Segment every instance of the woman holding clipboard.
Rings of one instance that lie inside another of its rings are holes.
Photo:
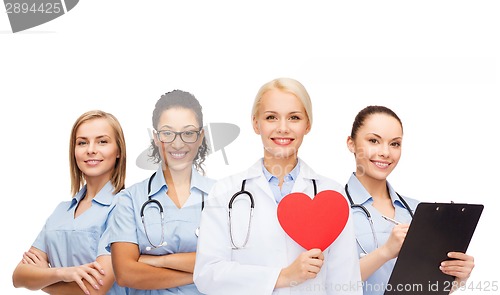
[[[351,134],[347,139],[348,149],[354,154],[356,163],[356,171],[351,176],[345,188],[351,207],[354,222],[360,260],[361,277],[364,282],[364,294],[383,294],[409,227],[415,209],[420,201],[400,196],[390,185],[387,178],[397,165],[401,156],[403,137],[403,128],[400,118],[390,109],[383,106],[368,106],[358,113],[353,124]],[[455,277],[454,286],[458,287],[466,282],[474,266],[474,261],[473,257],[464,253],[451,252],[447,254],[450,260],[443,261],[439,267],[443,273]]]

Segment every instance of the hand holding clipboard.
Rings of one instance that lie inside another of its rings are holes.
[[[418,206],[388,283],[385,294],[408,294],[408,290],[403,289],[412,285],[411,294],[448,294],[453,285],[454,277],[443,273],[439,267],[443,261],[450,259],[447,255],[451,252],[460,252],[465,253],[471,240],[484,206],[475,204],[420,203]]]

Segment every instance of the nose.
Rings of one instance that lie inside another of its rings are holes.
[[[87,145],[87,154],[96,154],[96,143],[92,141]]]
[[[183,147],[185,143],[182,141],[180,133],[179,135],[178,133],[174,139],[175,140],[171,142],[172,147],[176,149],[179,149]]]
[[[278,133],[282,133],[286,134],[289,133],[289,129],[287,120],[281,120],[278,127],[277,131]]]
[[[390,148],[389,145],[384,145],[386,144],[382,145],[381,144],[379,151],[379,155],[386,158],[389,157],[390,152]]]

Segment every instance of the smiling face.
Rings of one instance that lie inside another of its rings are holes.
[[[165,143],[160,141],[157,134],[154,135],[155,144],[159,149],[163,162],[166,163],[170,170],[178,170],[191,169],[194,160],[202,143],[202,140],[204,135],[202,130],[197,140],[192,143],[187,143],[182,140],[179,133],[175,138],[175,140],[169,143]],[[163,111],[156,126],[156,130],[160,133],[168,134],[169,132],[186,132],[191,135],[201,129],[200,128],[195,113],[190,109],[179,107],[175,107]]]
[[[309,120],[304,107],[300,100],[293,94],[276,89],[271,89],[264,93],[260,100],[257,111],[253,118],[253,127],[255,132],[260,135],[264,146],[264,158],[287,159],[296,159],[298,150],[302,142],[304,136],[309,132],[310,128]]]
[[[349,150],[355,154],[356,166],[356,176],[360,179],[367,179],[381,181],[385,181],[387,177],[394,169],[397,165],[400,159],[403,133],[401,124],[396,118],[384,113],[377,113],[367,116],[362,124],[356,132],[355,138],[349,137],[347,141]]]
[[[79,126],[76,132],[76,139],[74,153],[77,166],[82,172],[88,182],[91,178],[97,179],[102,178],[106,181],[110,180],[113,173],[117,159],[120,155],[114,131],[106,119],[102,118],[87,120]]]

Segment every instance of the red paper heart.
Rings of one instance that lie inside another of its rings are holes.
[[[278,206],[277,213],[280,224],[286,233],[296,242],[304,248],[308,250],[315,248],[319,248],[323,251],[335,241],[344,228],[347,222],[349,214],[349,207],[345,198],[339,192],[331,190],[320,191],[313,199],[303,193],[293,193],[289,194],[282,199]]]

